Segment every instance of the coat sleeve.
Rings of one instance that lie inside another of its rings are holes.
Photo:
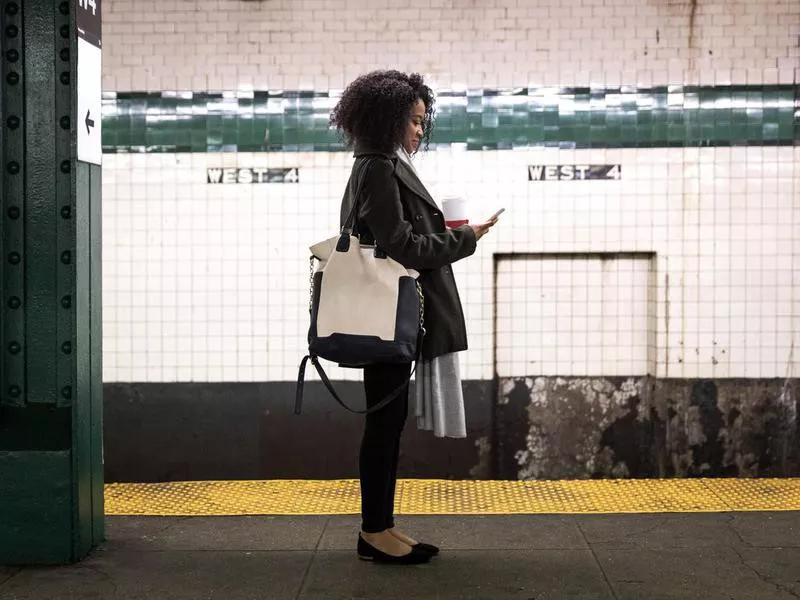
[[[362,204],[359,211],[360,220],[369,228],[375,239],[376,244],[389,256],[407,267],[420,270],[437,269],[471,255],[476,251],[477,240],[474,231],[467,225],[441,233],[421,234],[413,232],[411,223],[405,219],[401,202],[398,182],[394,176],[394,169],[392,161],[380,159],[372,162],[367,168],[364,177]]]

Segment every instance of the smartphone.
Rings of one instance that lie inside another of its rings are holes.
[[[505,208],[502,208],[499,210],[490,217],[487,221],[487,222],[497,218],[505,211]]]

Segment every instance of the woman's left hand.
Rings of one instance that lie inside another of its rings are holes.
[[[474,232],[476,237],[476,240],[480,240],[489,230],[493,226],[497,223],[497,218],[495,217],[483,224],[474,225],[470,225]]]

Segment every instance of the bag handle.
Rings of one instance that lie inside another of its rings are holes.
[[[398,396],[409,383],[415,372],[419,361],[417,361],[408,379],[399,386],[394,389],[377,404],[369,408],[362,410],[353,409],[344,402],[339,396],[316,356],[306,355],[301,361],[296,392],[295,407],[295,414],[301,414],[303,393],[305,380],[305,373],[306,365],[309,359],[319,375],[324,385],[333,397],[342,407],[351,412],[357,414],[371,414],[382,409]]]
[[[369,156],[361,166],[356,176],[357,184],[355,194],[353,198],[353,203],[350,211],[340,232],[358,236],[358,230],[357,226],[358,218],[358,209],[360,197],[366,177],[367,170],[375,159]],[[352,187],[352,179],[351,184]]]

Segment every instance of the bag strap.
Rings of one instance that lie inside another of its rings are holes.
[[[352,206],[350,211],[341,230],[341,233],[351,233],[357,236],[358,232],[357,227],[359,201],[366,177],[367,170],[371,164],[376,160],[372,157],[367,157],[357,173],[356,180],[357,184]]]
[[[305,374],[306,366],[309,360],[315,368],[325,386],[329,392],[340,405],[350,412],[358,414],[370,414],[379,411],[387,405],[399,395],[405,386],[409,384],[415,373],[418,366],[422,359],[422,349],[425,333],[425,329],[421,328],[421,338],[418,342],[414,368],[412,370],[407,381],[405,381],[386,396],[377,404],[367,409],[361,410],[357,410],[350,407],[340,398],[333,385],[316,356],[310,354],[305,356],[301,361],[299,369],[295,401],[295,414],[301,414],[305,380]]]
[[[295,414],[301,414],[304,383],[306,365],[309,359],[319,375],[324,385],[339,405],[351,412],[357,414],[372,414],[382,409],[392,401],[397,398],[413,377],[417,367],[416,363],[408,379],[393,390],[377,404],[369,408],[361,410],[354,409],[347,405],[340,397],[316,356],[308,355],[302,359],[299,372],[295,403]]]

